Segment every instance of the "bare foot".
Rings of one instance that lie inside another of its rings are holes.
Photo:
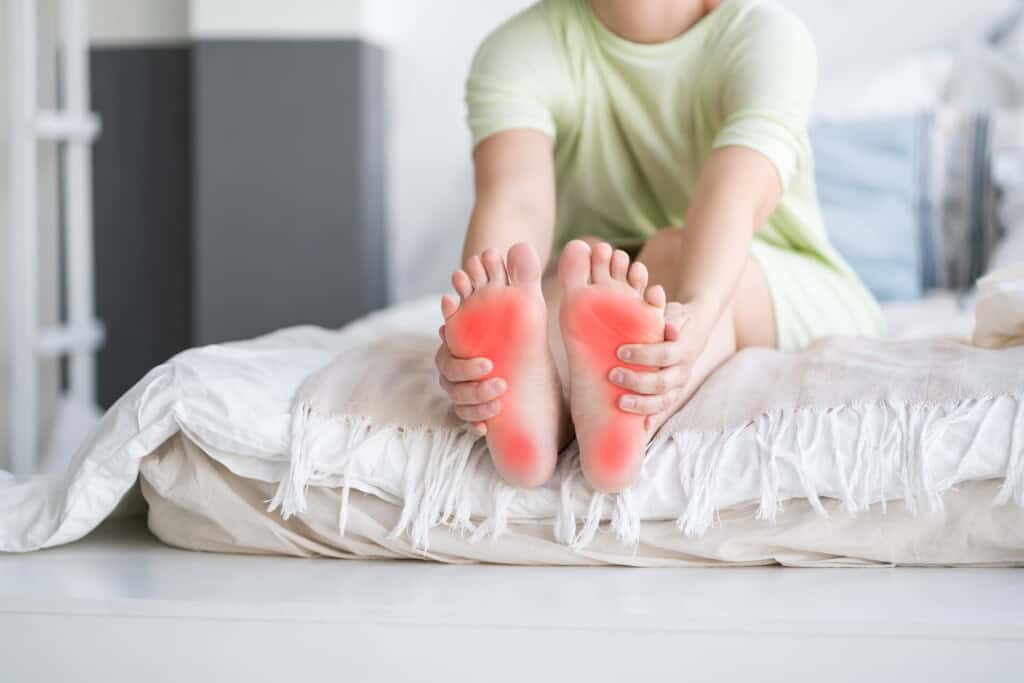
[[[643,416],[624,412],[618,406],[619,399],[626,391],[609,382],[608,375],[614,367],[644,368],[625,364],[615,356],[619,345],[663,342],[665,294],[659,285],[646,290],[647,270],[640,262],[630,265],[628,255],[603,242],[590,248],[585,242],[575,240],[566,245],[559,263],[559,277],[564,296],[560,312],[560,323],[569,363],[571,412],[580,449],[583,473],[594,488],[605,491],[619,491],[627,487],[638,473],[648,437]]]
[[[453,356],[464,358],[484,357],[492,361],[493,369],[487,377],[499,377],[507,383],[507,390],[498,399],[501,412],[486,421],[488,445],[497,470],[506,481],[517,486],[540,486],[551,477],[557,460],[560,423],[563,419],[562,394],[547,340],[547,313],[541,289],[541,269],[537,255],[530,246],[520,243],[511,248],[504,263],[498,251],[491,249],[466,261],[465,270],[453,274],[453,282],[462,300],[457,304],[451,297],[441,301],[445,319],[445,340]]]

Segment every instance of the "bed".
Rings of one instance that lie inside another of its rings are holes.
[[[248,483],[245,490],[250,509],[232,524],[212,525],[210,515],[193,520],[159,512],[173,497],[153,497],[147,525],[159,535],[184,547],[222,552],[196,553],[164,546],[153,537],[129,494],[120,513],[109,515],[122,491],[79,486],[81,510],[63,517],[46,496],[22,497],[18,514],[58,522],[38,545],[61,545],[30,554],[0,555],[0,625],[5,677],[56,679],[84,670],[104,673],[106,680],[178,680],[195,675],[200,661],[203,674],[264,680],[330,675],[340,671],[362,678],[435,679],[441,676],[484,676],[489,680],[520,680],[541,668],[546,673],[609,681],[636,674],[779,678],[828,672],[831,680],[858,680],[879,671],[935,680],[972,675],[996,679],[1024,663],[1024,575],[1013,569],[892,569],[876,561],[870,569],[750,567],[663,569],[466,565],[445,566],[417,561],[267,557],[267,547],[245,547],[252,531],[231,538],[248,524],[281,516],[265,509],[275,487]],[[939,296],[886,309],[894,334],[905,341],[970,331],[972,316],[957,297]],[[348,342],[364,340],[396,323],[414,324],[412,309],[427,311],[426,304],[415,303],[348,329]],[[154,488],[170,470],[153,466],[169,442],[155,430],[141,455],[144,487]],[[312,368],[333,356],[330,331],[301,328],[283,334],[319,340],[325,351],[305,359]],[[223,474],[183,490],[208,501],[220,498],[212,484],[230,484],[234,480]],[[110,474],[120,461],[79,460],[88,472]],[[230,346],[207,348],[228,382],[238,378],[222,368]],[[158,381],[144,391],[158,407],[168,387]],[[265,437],[289,426],[289,414],[265,423]],[[271,352],[274,336],[249,342],[257,355]],[[215,460],[204,452],[197,462],[224,467],[228,442]],[[350,515],[366,513],[355,499],[366,494],[351,490]],[[281,457],[278,478],[285,479],[288,457]],[[972,543],[979,539],[965,526],[962,536]],[[506,546],[484,538],[479,547]],[[294,552],[309,557],[330,552]],[[727,656],[742,647],[745,657]]]

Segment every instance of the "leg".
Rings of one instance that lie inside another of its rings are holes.
[[[739,349],[755,346],[777,346],[772,298],[765,275],[756,260],[750,258],[738,284],[734,298],[713,330],[702,354],[695,359],[689,379],[675,406],[652,421],[651,430],[656,429],[689,400],[708,376]],[[651,284],[661,284],[670,295],[676,290],[679,274],[675,256],[679,253],[681,232],[678,228],[660,231],[646,243],[637,258],[649,269]]]
[[[559,321],[568,362],[570,405],[584,474],[594,488],[606,491],[618,491],[628,486],[638,472],[649,436],[645,428],[646,416],[623,411],[619,404],[625,390],[609,381],[613,368],[624,365],[617,357],[618,348],[624,344],[650,344],[663,341],[665,296],[662,287],[647,287],[647,271],[643,264],[630,262],[625,252],[613,250],[606,242],[591,246],[579,240],[567,244],[559,262],[559,278],[561,297]],[[626,365],[639,372],[639,367]]]
[[[447,348],[455,359],[483,358],[490,363],[491,371],[474,382],[441,381],[456,404],[456,414],[469,422],[485,422],[488,445],[496,468],[506,481],[519,486],[537,486],[543,484],[553,472],[560,447],[570,439],[568,413],[549,348],[545,304],[541,288],[541,271],[535,251],[523,243],[512,246],[505,259],[497,250],[488,249],[481,256],[468,258],[464,269],[453,274],[453,284],[460,297],[459,303],[447,296],[441,301],[445,322],[443,333]],[[499,383],[501,391],[494,400],[481,404],[480,391]]]
[[[618,399],[627,393],[609,382],[610,369],[623,366],[639,372],[648,368],[631,367],[618,360],[615,353],[619,345],[629,343],[654,343],[664,340],[663,312],[665,287],[675,291],[679,274],[674,256],[679,250],[679,231],[665,230],[646,244],[636,264],[630,267],[625,253],[615,253],[605,244],[592,246],[572,242],[567,246],[559,265],[562,277],[557,285],[549,279],[545,293],[551,310],[560,309],[562,339],[568,359],[568,381],[564,367],[560,368],[564,385],[570,389],[570,404],[585,476],[595,488],[610,491],[622,490],[633,480],[642,460],[644,447],[653,432],[695,393],[706,378],[741,347],[776,344],[772,303],[765,276],[755,261],[750,260],[732,301],[712,331],[702,353],[693,361],[685,386],[674,394],[674,404],[647,420],[645,414],[632,414],[619,408]],[[651,287],[647,287],[646,273],[642,283],[627,275],[640,263],[649,269]]]

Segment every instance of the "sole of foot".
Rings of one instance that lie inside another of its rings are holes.
[[[642,263],[631,263],[627,254],[604,243],[592,246],[575,239],[565,246],[559,264],[559,279],[564,293],[559,318],[569,364],[570,409],[580,450],[581,465],[588,482],[597,490],[615,492],[628,487],[639,473],[649,435],[645,428],[645,416],[623,412],[618,403],[625,391],[608,381],[609,372],[616,367],[640,368],[623,362],[617,358],[618,346],[663,342],[665,294],[661,287],[647,287],[648,273]]]
[[[523,487],[540,486],[549,479],[556,465],[562,393],[548,344],[546,307],[541,288],[541,269],[536,252],[527,244],[516,244],[503,259],[497,250],[490,249],[467,260],[463,269],[453,274],[452,282],[460,297],[459,303],[449,298],[441,302],[445,317],[445,340],[451,353],[460,358],[488,358],[494,367],[485,379],[502,378],[508,387],[499,398],[501,412],[485,422],[489,449],[497,471],[511,485]]]

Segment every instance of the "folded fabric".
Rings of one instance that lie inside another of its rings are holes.
[[[296,397],[289,474],[280,484],[271,506],[287,516],[308,510],[307,486],[343,488],[339,525],[344,526],[350,488],[402,502],[403,514],[393,534],[409,534],[417,547],[428,547],[430,530],[441,523],[480,536],[502,534],[512,520],[553,519],[557,539],[585,548],[603,520],[625,544],[637,541],[640,521],[674,519],[684,533],[702,534],[723,510],[756,502],[758,518],[774,520],[783,500],[805,497],[814,509],[824,513],[823,498],[838,499],[848,511],[864,510],[872,504],[900,500],[910,511],[942,509],[941,493],[964,481],[1006,477],[998,502],[1024,501],[1021,461],[1024,456],[1024,348],[991,351],[944,339],[902,342],[837,337],[821,340],[797,355],[759,348],[742,351],[714,374],[684,408],[665,424],[648,449],[639,480],[621,495],[593,492],[582,479],[574,446],[562,455],[558,474],[542,489],[520,490],[504,485],[492,466],[484,442],[451,417],[448,400],[437,385],[432,360],[435,340],[423,334],[386,338],[345,352],[306,382]]]
[[[991,348],[1004,348],[1012,346],[1024,345],[1024,263],[1004,268],[990,274],[978,281],[977,322],[972,342],[977,346]]]

